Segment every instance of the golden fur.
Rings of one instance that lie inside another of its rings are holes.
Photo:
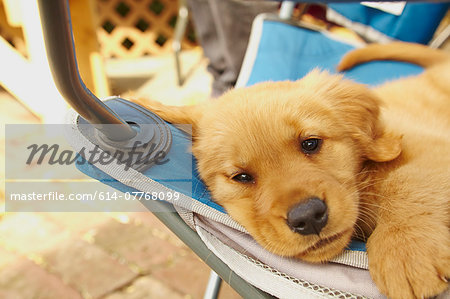
[[[165,106],[156,102],[147,102],[148,107],[169,122],[193,124],[193,153],[197,159],[199,172],[215,200],[222,205],[233,218],[244,226],[257,241],[268,250],[280,255],[297,257],[310,262],[326,261],[342,252],[353,236],[366,239],[370,273],[380,290],[390,298],[418,298],[432,296],[444,291],[448,286],[446,278],[450,275],[450,58],[448,54],[422,46],[404,43],[394,43],[387,45],[373,45],[353,51],[345,56],[338,68],[343,70],[362,62],[379,59],[390,59],[406,61],[422,65],[427,69],[420,75],[397,80],[372,89],[345,79],[341,76],[315,70],[296,82],[268,82],[229,91],[217,100],[194,106],[181,107]],[[311,196],[321,197],[328,206],[328,222],[319,234],[301,235],[292,231],[286,223],[287,211],[294,205]],[[318,137],[323,141],[318,153],[306,154],[300,150],[300,143],[311,136]],[[248,173],[254,179],[246,184],[232,179],[238,173]]]

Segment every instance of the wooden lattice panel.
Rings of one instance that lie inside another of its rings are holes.
[[[8,24],[4,6],[3,2],[0,0],[0,36],[4,39],[20,53],[25,56],[27,56],[27,49],[25,44],[24,39],[23,33],[21,27],[14,27]]]
[[[98,0],[98,15],[99,21],[98,36],[101,47],[101,52],[104,57],[111,57],[132,58],[147,55],[152,55],[164,53],[171,51],[171,46],[174,32],[174,28],[178,13],[178,1],[170,0]],[[195,44],[192,40],[192,34],[188,33],[193,31],[188,26],[188,32],[187,37],[183,42],[183,47],[191,47]]]

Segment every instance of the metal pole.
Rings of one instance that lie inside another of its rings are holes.
[[[172,46],[174,51],[176,68],[177,77],[179,86],[182,86],[184,81],[182,74],[180,57],[181,47],[181,43],[186,30],[186,28],[188,21],[188,16],[189,14],[187,5],[185,0],[178,0],[179,4],[178,17],[175,28],[174,37]]]
[[[281,5],[279,13],[279,17],[284,20],[288,20],[291,19],[296,3],[295,1],[283,1]]]
[[[205,293],[203,299],[217,299],[220,289],[222,281],[222,279],[212,270],[211,269],[210,274],[210,275]]]
[[[77,65],[73,39],[68,0],[38,0],[41,21],[49,64],[51,69],[54,81],[59,91],[66,100],[80,115],[104,134],[108,138],[115,141],[121,141],[128,140],[134,137],[136,133],[131,127],[110,109],[99,100],[84,84],[79,74]],[[116,126],[109,126],[114,123]]]

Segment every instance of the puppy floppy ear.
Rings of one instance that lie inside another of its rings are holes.
[[[390,161],[398,157],[401,152],[401,136],[395,134],[387,130],[380,116],[380,107],[382,103],[374,93],[364,85],[354,83],[346,80],[343,85],[349,85],[341,90],[344,94],[345,99],[341,108],[345,112],[344,117],[354,126],[353,131],[353,136],[358,142],[364,158],[377,162],[385,162]]]
[[[337,120],[346,130],[358,144],[362,156],[366,159],[378,162],[384,162],[392,160],[398,157],[401,152],[401,137],[387,131],[380,117],[380,107],[382,103],[380,99],[368,88],[365,85],[346,80],[341,75],[331,75],[326,72],[321,72],[315,69],[306,78],[303,84],[315,87],[315,94],[326,98],[331,105],[330,110],[337,112]]]
[[[401,152],[401,141],[402,137],[386,131],[380,131],[382,132],[377,134],[365,142],[365,145],[363,151],[366,158],[373,161],[378,162],[385,162],[393,160],[399,156]]]
[[[165,105],[159,102],[152,100],[141,99],[133,101],[145,107],[159,116],[166,121],[171,123],[187,133],[195,136],[198,128],[198,122],[202,115],[201,105],[183,106],[173,106]],[[186,126],[184,125],[192,125],[192,130]]]

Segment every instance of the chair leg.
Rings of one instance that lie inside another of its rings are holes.
[[[212,270],[211,269],[210,275],[205,293],[203,298],[206,299],[216,299],[218,296],[220,289],[222,281],[222,279]]]
[[[183,37],[185,33],[188,20],[188,10],[186,0],[179,0],[179,4],[178,17],[175,27],[174,38],[172,46],[174,51],[176,68],[177,77],[179,86],[183,85],[183,80],[181,72],[180,54],[181,50],[181,44]]]

